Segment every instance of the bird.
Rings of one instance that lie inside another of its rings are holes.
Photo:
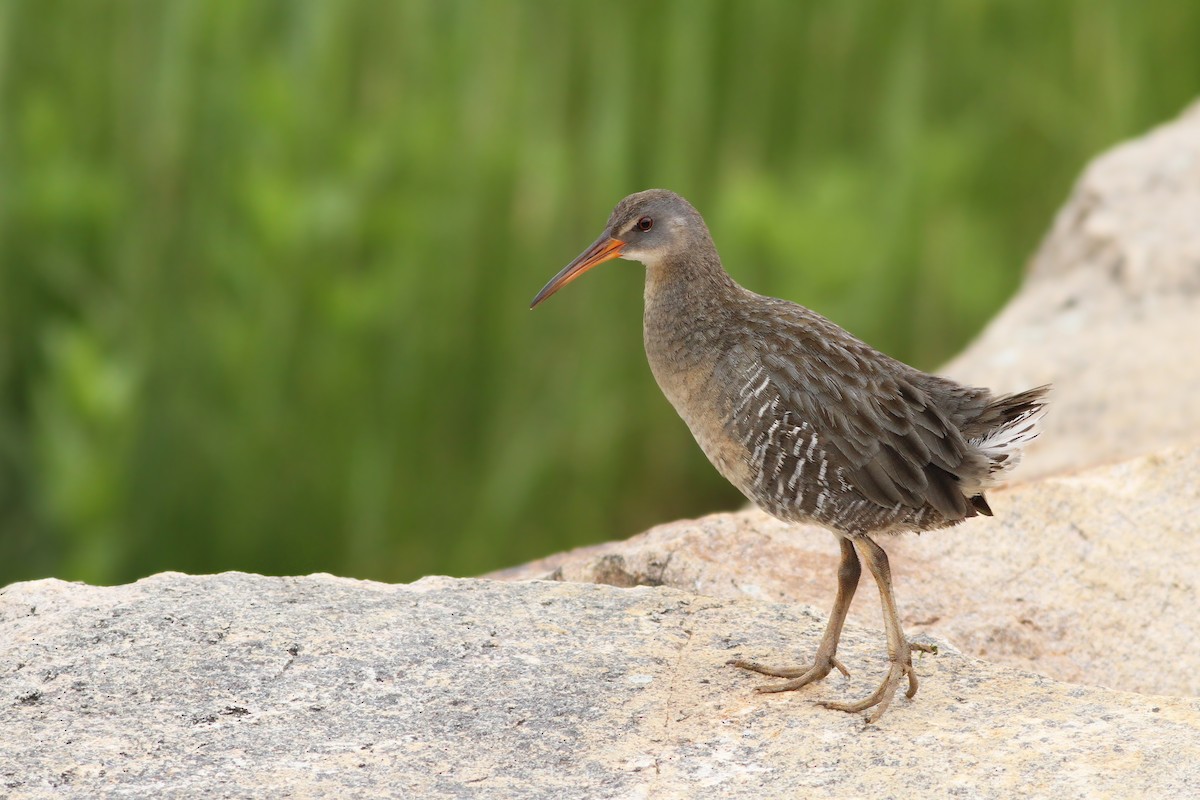
[[[836,655],[842,629],[865,562],[879,590],[887,642],[888,671],[876,689],[861,701],[821,703],[875,722],[886,712],[901,684],[907,681],[906,697],[913,699],[919,686],[910,654],[937,650],[906,638],[895,601],[889,559],[879,542],[889,535],[948,527],[979,515],[992,516],[984,491],[1003,483],[1020,461],[1024,448],[1039,435],[1050,386],[1046,385],[1003,396],[916,369],[873,348],[822,315],[795,303],[758,294],[740,286],[727,274],[704,219],[688,201],[669,190],[653,189],[629,195],[617,204],[599,238],[554,276],[533,298],[532,309],[595,266],[617,258],[641,262],[645,267],[643,335],[646,356],[655,380],[716,470],[763,511],[787,523],[814,523],[834,533],[841,547],[835,601],[812,663],[779,668],[741,659],[729,664],[784,681],[756,686],[759,692],[794,691],[824,678],[833,670],[851,675]]]

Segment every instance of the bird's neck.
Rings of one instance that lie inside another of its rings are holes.
[[[689,253],[684,257],[668,257],[647,267],[645,290],[645,308],[648,324],[652,315],[660,323],[676,327],[689,321],[711,319],[714,313],[725,307],[741,289],[725,271],[714,248],[710,246]]]
[[[684,258],[663,260],[647,267],[644,316],[644,341],[648,359],[658,381],[670,398],[675,401],[672,384],[697,370],[705,371],[725,343],[739,294],[745,292],[725,272],[714,249],[703,248]]]

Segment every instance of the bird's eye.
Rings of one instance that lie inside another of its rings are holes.
[[[648,216],[642,216],[637,223],[637,228],[644,232],[651,230],[653,226],[654,222],[652,218]]]

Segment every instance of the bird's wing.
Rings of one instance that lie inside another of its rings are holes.
[[[762,322],[763,332],[754,337],[758,354],[787,410],[814,426],[825,458],[861,496],[883,507],[906,506],[914,508],[932,506],[949,520],[971,515],[971,504],[960,487],[962,477],[986,468],[981,457],[921,387],[920,373],[864,344],[819,314],[779,300]]]

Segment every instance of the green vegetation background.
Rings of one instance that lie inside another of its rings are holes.
[[[621,195],[655,185],[679,190],[705,213],[730,270],[744,285],[811,305],[892,354],[931,369],[960,348],[1004,301],[1083,164],[1106,147],[1174,115],[1200,91],[1200,3],[1091,0],[1072,2],[560,2],[405,2],[0,0],[0,582],[50,575],[99,582],[127,581],[159,570],[307,573],[313,570],[398,581],[433,572],[471,574],[741,502],[710,468],[654,385],[640,349],[641,266],[621,261],[594,272],[531,314],[526,304],[543,282],[592,240]]]

